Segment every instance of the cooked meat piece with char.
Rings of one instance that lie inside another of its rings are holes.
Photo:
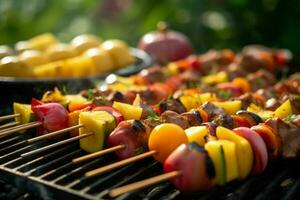
[[[300,80],[285,80],[284,82],[280,82],[275,85],[275,87],[274,87],[277,92],[282,93],[287,93],[300,95]]]
[[[275,98],[271,98],[267,100],[265,105],[265,109],[269,110],[273,110],[273,111],[277,109],[281,104],[279,100]]]
[[[103,96],[103,97],[107,96],[113,92],[110,90],[100,91],[102,90],[97,89],[93,89],[91,90],[82,90],[80,93],[80,95],[86,98],[89,98],[90,96],[95,97]]]
[[[161,115],[161,119],[163,123],[171,123],[176,124],[183,128],[184,129],[188,128],[190,126],[187,118],[173,111],[167,110],[169,111],[166,111]]]
[[[284,103],[286,100],[290,100],[290,101],[292,105],[293,113],[296,114],[300,114],[300,96],[298,95],[288,94],[290,95],[282,95],[284,96],[280,99],[280,103]]]
[[[242,95],[233,99],[238,100],[239,100],[243,103],[242,104],[241,108],[244,110],[246,110],[251,103],[254,103],[255,104],[263,107],[265,105],[261,105],[261,102],[256,99],[251,93],[246,93]]]
[[[200,111],[194,110],[193,111],[182,113],[181,116],[185,117],[188,121],[190,126],[197,126],[201,125],[201,124],[203,121],[200,113],[198,112]]]
[[[216,118],[212,121],[219,126],[221,126],[225,127],[229,129],[233,129],[234,127],[234,123],[233,119],[230,115],[226,114],[222,114],[220,115],[216,117],[214,117]]]
[[[167,101],[160,104],[161,113],[162,112],[163,112],[168,110],[173,111],[180,114],[186,112],[186,109],[182,103],[177,99],[168,99]]]
[[[179,75],[181,80],[182,80],[183,83],[198,82],[199,82],[200,78],[200,75],[198,71],[190,70],[188,70]]]
[[[149,89],[146,89],[142,91],[139,91],[140,97],[143,103],[151,105],[157,104],[157,103],[162,100],[158,98],[156,94],[155,96],[155,92]]]
[[[165,80],[165,76],[162,69],[161,70],[161,66],[155,66],[153,67],[152,67],[148,69],[141,71],[140,74],[143,78],[147,84],[149,84],[157,82],[164,82]]]
[[[276,80],[273,74],[265,70],[259,70],[254,73],[250,73],[246,78],[249,82],[251,86],[252,91],[255,91],[262,88],[266,88],[272,86],[275,82]]]
[[[156,119],[148,118],[144,120],[143,119],[144,124],[148,125],[146,126],[150,128],[150,130],[153,130],[154,128],[162,123],[162,120],[160,119]]]
[[[273,130],[274,133],[279,136],[281,141],[282,147],[282,157],[285,158],[294,158],[300,155],[300,128],[295,125],[291,123],[285,122],[278,118],[274,118],[276,119],[270,119],[265,122],[266,125],[270,126]]]
[[[208,117],[208,121],[212,121],[217,117],[223,115],[227,115],[223,108],[220,108],[209,102],[204,103],[202,106],[201,106],[203,110],[207,113]]]
[[[249,45],[245,47],[244,47],[241,53],[241,54],[236,61],[246,70],[249,72],[254,72],[260,69],[267,69],[271,70],[276,68],[276,64],[274,58],[274,52],[269,48],[263,46],[257,45]]]
[[[116,101],[119,102],[126,103],[130,104],[131,103],[129,99],[124,95],[120,92],[116,91],[111,93],[110,93],[107,98],[108,100],[112,102]]]
[[[291,122],[294,124],[300,129],[300,115],[298,114],[299,115],[294,115]]]
[[[204,74],[208,74],[212,69],[216,67],[225,66],[229,64],[233,61],[235,55],[234,54],[231,50],[227,50],[219,51],[215,50],[211,50],[206,53],[199,56],[199,60],[201,64],[201,67],[204,73]]]
[[[269,88],[260,89],[255,92],[256,93],[262,96],[266,99],[269,99],[274,98],[278,99],[278,94],[276,90],[272,87],[267,87]]]
[[[230,65],[225,67],[223,70],[227,72],[228,78],[229,80],[233,80],[235,78],[240,77],[244,77],[249,73],[240,66],[236,63],[231,63]]]
[[[158,118],[158,116],[156,112],[147,104],[142,103],[140,106],[141,106],[143,110],[142,113],[141,119],[147,119],[149,116],[153,118],[156,117],[154,118]],[[154,116],[154,117],[151,116],[155,115]]]

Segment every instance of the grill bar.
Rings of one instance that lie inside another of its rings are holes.
[[[28,157],[20,157],[21,154],[52,144],[60,139],[54,139],[50,141],[42,141],[32,144],[25,143],[27,135],[11,135],[0,138],[0,174],[8,180],[13,182],[28,192],[21,192],[20,199],[29,199],[31,195],[30,191],[38,191],[40,196],[46,196],[52,198],[58,198],[62,196],[66,198],[95,200],[96,199],[111,199],[108,194],[111,189],[115,188],[161,174],[162,170],[161,165],[151,158],[144,159],[137,162],[94,177],[84,177],[84,174],[89,171],[117,161],[115,154],[109,154],[74,164],[71,160],[87,154],[79,148],[78,142],[74,142],[66,145],[53,148]],[[173,187],[168,181],[132,192],[126,193],[114,199],[153,199],[157,200],[168,199],[229,199],[263,199],[271,197],[286,199],[295,199],[299,197],[300,181],[298,169],[299,161],[286,161],[280,160],[271,163],[265,173],[259,176],[250,177],[245,181],[234,181],[222,187],[217,187],[209,191],[197,194],[186,196]]]

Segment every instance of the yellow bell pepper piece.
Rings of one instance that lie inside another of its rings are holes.
[[[258,106],[252,103],[252,104],[249,105],[247,109],[247,111],[252,112],[260,116],[263,121],[267,121],[266,120],[274,117],[275,116],[273,111],[265,110],[264,110]]]
[[[208,84],[215,84],[225,82],[229,81],[228,80],[228,76],[226,72],[222,71],[220,72],[219,72],[216,74],[204,76],[202,79],[202,82]]]
[[[235,114],[237,111],[241,110],[241,106],[242,104],[240,100],[236,100],[232,101],[218,102],[214,102],[214,104],[218,107],[220,107],[224,109],[226,113],[230,114],[231,115]]]
[[[198,108],[201,104],[201,103],[200,99],[197,98],[193,96],[181,96],[179,99],[186,109],[188,111],[192,109]]]
[[[139,120],[141,117],[143,109],[141,107],[135,106],[128,104],[114,101],[112,107],[118,110],[123,116],[125,120],[136,119],[134,120]]]
[[[218,139],[222,139],[231,141],[235,143],[236,145],[236,152],[238,165],[239,179],[243,179],[248,176],[252,168],[253,162],[253,152],[251,146],[247,140],[240,136],[236,134],[232,131],[226,128],[219,126],[216,130],[216,134]]]
[[[275,116],[282,119],[287,117],[293,114],[292,107],[290,100],[286,100],[285,102],[274,111]]]

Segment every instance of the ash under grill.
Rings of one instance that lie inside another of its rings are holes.
[[[62,198],[69,199],[111,199],[108,195],[108,190],[114,188],[162,173],[162,169],[159,163],[150,158],[139,161],[135,163],[95,177],[89,178],[84,177],[84,173],[91,170],[113,162],[118,160],[113,153],[92,160],[77,164],[72,163],[72,159],[87,154],[79,148],[78,142],[74,142],[68,145],[42,152],[31,157],[20,157],[21,154],[58,141],[59,140],[43,141],[30,145],[25,142],[26,137],[30,137],[30,134],[15,134],[0,138],[0,177],[6,181],[14,184],[18,189],[21,199],[30,199],[32,193],[43,199],[58,199]],[[229,183],[222,187],[217,187],[209,191],[197,194],[186,196],[180,192],[168,182],[166,182],[122,195],[114,199],[158,199],[162,200],[169,199],[191,199],[189,200],[205,199],[300,199],[300,192],[299,159],[286,161],[280,160],[270,163],[268,168],[261,176],[250,177],[244,181],[237,181]]]

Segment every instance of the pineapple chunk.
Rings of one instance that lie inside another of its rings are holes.
[[[79,135],[87,134],[89,133],[93,133],[95,134],[80,140],[80,147],[84,150],[91,153],[94,152],[98,151],[102,149],[104,145],[104,141],[106,137],[115,127],[116,126],[114,117],[110,114],[108,112],[102,111],[94,111],[90,112],[81,112],[79,115],[79,124],[83,124],[85,126],[79,129]]]
[[[188,138],[189,143],[194,142],[196,142],[199,146],[204,147],[206,141],[205,137],[206,138],[208,134],[208,131],[206,126],[194,126],[184,130]]]
[[[27,104],[23,104],[14,102],[13,105],[13,109],[15,114],[20,114],[20,116],[15,117],[15,121],[19,123],[20,124],[24,124],[28,123],[32,121],[34,121],[34,114],[31,109],[31,105]],[[22,133],[26,131],[20,131]]]
[[[141,117],[143,109],[141,107],[135,106],[128,104],[114,101],[114,102],[112,107],[116,109],[123,115],[125,120],[136,119],[134,120],[139,120]]]

